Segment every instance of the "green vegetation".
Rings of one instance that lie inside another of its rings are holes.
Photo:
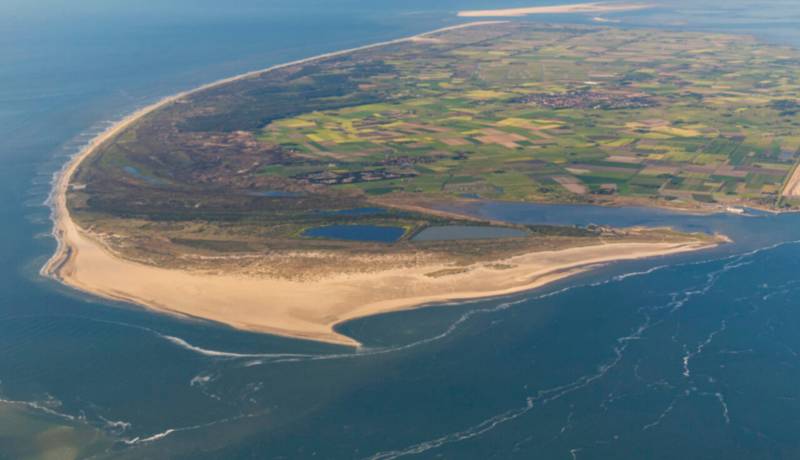
[[[466,194],[495,199],[563,201],[618,201],[629,198],[689,207],[703,202],[771,206],[796,159],[800,141],[795,98],[798,92],[795,55],[784,49],[768,47],[746,38],[717,35],[512,25],[495,28],[495,33],[467,31],[447,34],[443,42],[405,47],[382,58],[393,66],[397,79],[373,78],[370,90],[386,92],[388,102],[309,112],[270,123],[258,132],[258,139],[265,144],[292,151],[304,159],[331,163],[321,171],[337,173],[337,177],[290,170],[263,169],[261,173],[375,193],[399,192],[442,196]],[[379,167],[403,176],[378,183],[352,178],[353,173]]]
[[[273,245],[320,245],[301,236],[308,227],[341,223],[398,226],[408,229],[401,243],[426,226],[459,222],[459,218],[435,216],[425,210],[437,202],[467,198],[554,202],[639,203],[689,208],[740,205],[768,207],[800,204],[778,200],[800,150],[798,53],[741,36],[569,26],[565,27],[516,22],[442,32],[401,43],[293,65],[195,93],[148,116],[104,146],[78,169],[69,198],[70,209],[83,225],[117,234],[156,232],[182,245],[211,250],[244,250]],[[384,208],[379,214],[335,213],[371,206]]]

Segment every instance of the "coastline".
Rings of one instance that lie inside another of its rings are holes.
[[[67,162],[55,180],[49,200],[58,248],[39,273],[71,287],[109,299],[134,303],[156,311],[217,322],[241,329],[350,346],[360,346],[359,342],[334,332],[335,325],[356,318],[415,308],[438,302],[494,297],[530,290],[585,271],[596,265],[616,261],[668,255],[708,248],[717,245],[700,241],[603,244],[552,251],[535,252],[472,267],[467,272],[435,277],[430,273],[454,268],[446,265],[395,269],[355,275],[333,277],[313,282],[301,282],[230,275],[213,275],[148,266],[117,257],[72,220],[67,205],[67,193],[73,175],[81,163],[101,146],[150,113],[194,93],[289,66],[377,47],[417,40],[444,31],[495,23],[504,21],[483,21],[456,25],[412,36],[306,58],[224,79],[164,98],[129,115],[99,135]],[[497,269],[495,265],[507,265],[512,268]]]
[[[481,10],[469,10],[459,11],[458,17],[519,17],[528,15],[549,14],[568,14],[591,13],[595,14],[604,13],[611,13],[638,10],[652,8],[654,5],[646,3],[631,3],[596,2],[580,3],[564,5],[511,8],[503,9]]]
[[[315,281],[301,281],[227,274],[219,275],[151,266],[119,258],[68,220],[64,236],[69,245],[69,256],[59,268],[56,278],[73,288],[109,299],[133,303],[159,312],[212,321],[245,330],[358,347],[360,342],[335,332],[336,325],[357,318],[422,307],[434,303],[495,297],[531,290],[588,270],[599,264],[682,253],[713,247],[715,243],[691,242],[652,242],[600,244],[552,251],[539,251],[469,267],[468,271],[439,276],[434,273],[453,269],[452,265],[432,265],[329,277]]]
[[[55,176],[51,191],[46,202],[51,208],[51,217],[54,227],[52,233],[57,242],[57,249],[40,270],[40,275],[59,280],[57,271],[69,258],[69,249],[63,238],[62,221],[71,219],[66,204],[66,194],[72,176],[80,163],[94,152],[102,144],[113,139],[119,133],[145,116],[161,108],[178,101],[184,97],[225,84],[260,75],[272,71],[291,66],[374,48],[412,41],[434,34],[462,28],[501,23],[506,21],[474,21],[466,23],[450,26],[419,34],[400,38],[322,54],[296,60],[222,79],[166,97],[135,111],[112,125],[89,141],[90,142],[69,159]]]

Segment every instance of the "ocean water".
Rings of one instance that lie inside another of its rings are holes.
[[[232,5],[216,1],[73,2],[5,0],[0,7],[0,321],[0,459],[79,458],[291,459],[498,458],[576,459],[655,458],[791,459],[800,457],[800,215],[690,216],[655,210],[483,203],[470,210],[478,215],[527,223],[662,225],[730,235],[736,242],[704,253],[614,264],[533,292],[501,298],[439,306],[351,321],[340,329],[368,345],[361,351],[238,331],[199,321],[184,321],[83,295],[37,276],[39,268],[54,248],[46,200],[53,174],[83,144],[114,120],[159,98],[216,79],[294,59],[416,33],[456,23],[455,10],[498,5],[494,2],[442,0],[244,1]],[[768,2],[670,2],[658,10],[626,16],[620,26],[673,27],[755,33],[767,40],[800,46],[797,2],[775,0]],[[591,18],[558,16],[547,20],[591,22]],[[538,4],[516,1],[506,6]]]

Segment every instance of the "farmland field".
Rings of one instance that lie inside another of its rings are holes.
[[[534,201],[619,201],[629,199],[681,207],[720,203],[768,207],[792,204],[779,201],[780,188],[796,161],[798,146],[796,56],[787,50],[767,47],[747,38],[698,34],[509,25],[449,34],[424,44],[417,43],[372,57],[391,67],[397,79],[378,73],[358,85],[381,94],[382,102],[311,111],[270,122],[255,133],[260,143],[288,152],[307,164],[329,163],[306,174],[283,169],[283,177],[304,183],[325,184],[367,192],[391,187],[394,192]],[[373,180],[360,180],[352,173],[373,170]],[[264,168],[263,174],[281,173],[278,169]]]
[[[148,115],[99,148],[76,172],[68,197],[69,208],[81,225],[105,236],[109,245],[142,261],[181,251],[270,251],[309,248],[353,247],[353,243],[309,239],[308,228],[341,224],[403,228],[398,245],[411,244],[414,236],[429,226],[466,223],[459,218],[430,211],[440,203],[469,199],[572,203],[639,204],[691,209],[724,209],[728,207],[791,208],[795,206],[793,173],[800,149],[798,52],[741,36],[511,22],[437,32],[394,43],[288,65],[192,93]],[[449,242],[435,250],[463,253],[466,249]],[[380,208],[378,213],[347,213],[362,208]]]

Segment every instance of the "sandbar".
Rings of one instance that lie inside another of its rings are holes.
[[[486,10],[467,10],[458,12],[458,16],[463,17],[517,17],[529,15],[548,14],[595,13],[609,13],[647,9],[653,7],[653,5],[644,3],[615,3],[594,2],[590,3],[585,3],[551,6],[528,7]]]
[[[127,301],[159,311],[210,320],[242,329],[358,347],[358,342],[334,331],[336,324],[355,318],[408,309],[437,302],[503,295],[536,288],[583,271],[594,265],[615,261],[680,253],[714,246],[707,243],[693,242],[616,243],[530,253],[487,264],[477,265],[464,272],[437,277],[430,274],[453,267],[440,265],[396,269],[328,277],[320,280],[302,281],[235,275],[212,275],[184,270],[162,268],[122,259],[114,255],[98,241],[68,218],[62,218],[59,226],[60,236],[68,249],[66,257],[52,271],[60,281],[77,289],[110,299]]]

